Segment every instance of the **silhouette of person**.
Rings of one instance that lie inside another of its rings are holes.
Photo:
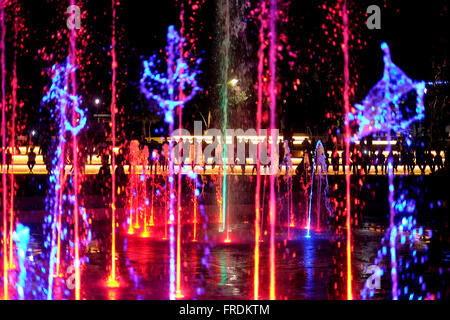
[[[116,157],[116,165],[120,165],[119,164],[123,166],[125,163],[124,149],[122,148],[121,147],[118,151],[118,153]]]
[[[32,147],[31,146],[30,151],[28,154],[28,160],[27,165],[30,171],[30,173],[33,173],[33,169],[36,163],[36,153],[34,151],[34,147]]]
[[[125,173],[124,166],[124,162],[123,158],[121,158],[117,157],[116,170],[115,168],[116,188],[116,193],[118,201],[117,207],[118,206],[123,206],[124,204],[124,200],[126,196],[125,188],[127,184],[127,176]],[[120,154],[120,152],[121,148],[119,152]]]
[[[386,158],[382,151],[379,148],[378,155],[378,162],[381,167],[381,173],[383,174],[387,173],[385,171],[386,167],[385,166]]]
[[[365,174],[367,175],[370,171],[371,164],[369,151],[367,147],[366,147],[362,149],[362,159],[363,157],[362,163],[364,170]]]
[[[393,164],[393,168],[394,172],[397,172],[398,171],[398,167],[400,162],[399,154],[398,152],[394,154]]]
[[[357,174],[360,174],[363,168],[363,156],[361,150],[358,150],[355,148],[357,152],[356,154],[357,168]]]
[[[422,174],[425,174],[426,164],[424,150],[421,148],[417,148],[416,153],[416,163],[419,167],[420,171],[421,169]]]
[[[414,153],[411,149],[408,153],[408,168],[410,173],[414,175],[414,170],[416,165],[414,157]]]
[[[108,163],[109,158],[107,154],[103,154],[102,157],[102,164],[101,168],[100,168],[97,176],[99,185],[103,196],[110,193],[107,192],[106,184],[111,180],[111,176],[110,167]]]
[[[440,153],[440,150],[437,150],[437,153],[435,157],[434,158],[434,164],[436,167],[438,171],[443,169],[443,161],[442,157]]]
[[[380,150],[375,151],[377,152],[374,151],[372,155],[372,163],[375,169],[375,174],[378,175],[378,171],[379,157]]]
[[[169,143],[166,141],[164,141],[162,145],[161,155],[160,158],[160,162],[162,170],[163,171],[165,171],[167,168],[169,164]]]
[[[391,164],[394,169],[394,156],[392,151],[392,149],[388,155],[387,160],[385,164],[385,168],[384,169],[386,174],[388,171],[388,167],[391,162]],[[393,171],[395,170],[393,169],[392,169]]]
[[[159,164],[159,160],[160,158],[159,153],[157,149],[153,149],[153,150],[149,157],[150,169],[150,173],[153,174],[153,173],[156,174],[157,172],[157,167]],[[154,168],[154,172],[153,170]]]
[[[12,155],[9,148],[8,147],[6,154],[6,158],[7,172],[9,172],[9,167],[12,163]]]
[[[435,167],[434,158],[430,150],[427,150],[425,154],[425,169],[427,164],[430,168],[432,174],[433,173],[435,172]]]

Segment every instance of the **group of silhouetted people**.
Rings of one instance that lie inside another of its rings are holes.
[[[28,160],[27,161],[27,166],[29,170],[30,173],[33,173],[33,169],[36,164],[36,154],[34,151],[34,147],[32,146],[27,153]],[[7,170],[9,173],[9,169],[12,164],[13,160],[13,156],[10,150],[10,148],[7,148],[5,155],[6,160],[5,162]],[[20,154],[20,150],[18,150],[17,153]],[[2,151],[0,147],[0,155]]]
[[[436,151],[435,155],[429,150],[423,152],[410,150],[402,152],[398,151],[391,151],[386,155],[387,152],[382,149],[373,150],[369,150],[365,148],[360,148],[354,147],[350,150],[349,161],[350,169],[353,174],[359,174],[361,169],[366,174],[370,173],[371,168],[373,167],[377,176],[379,171],[382,175],[387,173],[389,164],[391,164],[394,173],[398,171],[399,167],[403,165],[403,171],[408,174],[414,174],[414,169],[418,166],[422,174],[425,174],[427,166],[432,173],[444,168],[443,158],[440,149]],[[346,154],[345,149],[341,154],[335,149],[332,154],[330,163],[335,174],[339,173],[339,167],[342,166],[342,172],[345,172]]]
[[[398,172],[399,167],[403,166],[403,173],[412,174],[417,166],[424,175],[428,167],[431,173],[441,170],[447,165],[450,159],[449,148],[445,152],[445,164],[442,155],[442,151],[438,149],[433,153],[430,148],[425,148],[425,143],[418,143],[414,146],[397,143],[389,152],[384,148],[379,147],[375,148],[363,139],[359,145],[352,144],[348,155],[350,169],[353,174],[369,174],[373,168],[376,175],[388,173],[389,164],[392,164],[393,173]],[[146,148],[148,156],[147,163],[151,173],[155,173],[167,170],[169,165],[169,142],[165,139],[161,144],[153,140],[148,141],[143,137],[139,142],[139,150]],[[105,144],[101,144],[90,149],[80,151],[79,166],[82,173],[86,163],[92,163],[92,150],[102,159],[102,167],[100,171],[105,171],[110,161],[110,148]],[[334,173],[345,172],[346,158],[346,150],[338,151],[336,147],[332,146],[333,150],[331,155],[325,152],[327,166],[331,166]],[[314,161],[314,155],[315,141],[306,139],[300,148],[307,154],[307,159],[303,156],[300,162],[300,169],[304,170],[312,165]],[[190,164],[193,168],[197,166],[201,166],[205,174],[207,162],[202,155],[207,145],[204,140],[197,150],[190,149]],[[48,172],[52,171],[52,160],[54,152],[53,143],[48,142],[40,147],[38,153],[41,153]],[[128,148],[129,143],[125,142],[116,157],[116,165],[120,167],[128,164]],[[34,145],[30,145],[25,152],[28,158],[27,165],[29,172],[33,173],[37,156]],[[287,159],[292,159],[289,148],[280,143],[279,166],[291,166],[293,162],[286,163]],[[233,174],[236,166],[241,166],[241,174],[245,174],[246,165],[245,160],[241,163],[238,158],[235,151],[234,161],[228,161],[227,166]],[[7,147],[6,154],[6,164],[8,173],[13,160],[11,150]],[[70,164],[73,153],[66,149],[65,162]],[[271,163],[261,164],[261,172],[266,172]],[[210,164],[213,169],[217,166],[223,170],[223,164],[214,162]],[[253,175],[257,168],[256,163],[251,163]],[[249,156],[249,145],[246,141],[246,157]],[[202,154],[201,160],[194,156],[198,151]],[[285,149],[289,151],[289,157],[284,156]],[[219,153],[220,159],[222,151],[216,149],[214,153]],[[288,141],[284,144],[292,146],[292,141]],[[176,161],[177,166],[185,164]],[[18,147],[16,153],[20,153]],[[181,147],[181,154],[184,152]]]

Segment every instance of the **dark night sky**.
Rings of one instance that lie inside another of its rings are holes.
[[[432,60],[440,64],[448,63],[448,32],[449,28],[448,5],[440,1],[430,1],[426,2],[364,0],[348,2],[358,6],[354,11],[363,14],[368,4],[379,4],[382,8],[382,30],[369,30],[362,25],[360,36],[368,42],[367,47],[357,52],[357,56],[351,56],[355,65],[359,65],[361,91],[355,93],[355,99],[361,99],[370,87],[380,78],[382,71],[382,56],[379,45],[382,40],[390,43],[392,60],[412,78],[417,79],[431,80],[433,75]],[[119,30],[118,51],[120,91],[119,103],[130,109],[140,100],[137,88],[142,57],[147,57],[165,46],[165,36],[168,25],[177,24],[179,11],[174,0],[168,1],[121,1],[118,11],[117,25]],[[23,44],[29,51],[19,53],[19,82],[22,88],[18,96],[26,102],[22,116],[27,116],[29,123],[34,123],[40,116],[36,111],[44,86],[49,80],[40,74],[44,68],[50,66],[50,62],[44,62],[37,56],[37,49],[44,46],[53,47],[55,43],[48,35],[65,28],[64,9],[67,5],[60,1],[24,0],[22,12],[29,36]],[[100,65],[87,69],[90,73],[87,82],[84,100],[88,107],[94,97],[101,95],[104,99],[104,107],[106,111],[109,105],[110,59],[108,52],[111,39],[111,2],[103,0],[90,0],[85,2],[83,7],[88,13],[88,19],[81,21],[88,26],[87,30],[92,36],[85,52],[91,54],[85,61],[101,61]],[[304,40],[313,33],[317,43],[326,45],[328,40],[320,31],[322,12],[318,8],[317,1],[292,0],[289,16],[293,18],[297,29],[300,23],[304,23],[301,30],[291,30],[289,43],[300,50],[304,50],[307,42]],[[204,60],[202,84],[207,90],[213,81],[209,69],[212,65],[215,16],[215,0],[207,0],[200,16],[204,27],[200,36],[199,49]],[[324,110],[319,108],[313,115],[299,111],[297,106],[291,104],[286,111],[293,115],[293,118],[312,117],[311,122],[323,118]],[[279,80],[294,79],[298,75],[286,73],[280,73]],[[297,64],[314,66],[315,61],[300,60]],[[294,127],[299,123],[298,130],[302,129],[303,119],[289,123]],[[60,40],[55,50],[64,51],[65,47]],[[337,56],[334,61],[336,65],[341,64],[341,57]],[[323,101],[319,94],[311,101]],[[195,116],[195,112],[188,109],[186,113],[190,119],[190,111]],[[328,88],[323,88],[322,94],[326,94]],[[210,105],[204,108],[214,108]]]

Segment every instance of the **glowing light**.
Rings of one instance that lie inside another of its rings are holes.
[[[411,198],[407,198],[405,190],[399,190],[400,195],[393,203],[393,207],[396,215],[400,215],[401,219],[393,227],[388,230],[383,238],[382,243],[389,242],[390,249],[388,252],[386,244],[379,251],[374,263],[380,270],[380,277],[386,274],[384,264],[381,260],[385,257],[389,257],[393,261],[397,261],[395,245],[399,237],[401,239],[400,243],[404,250],[408,250],[411,258],[410,262],[403,263],[403,267],[404,271],[410,272],[408,269],[411,264],[424,263],[426,260],[426,253],[421,260],[417,259],[417,245],[421,240],[419,235],[423,235],[423,227],[417,226],[417,222],[413,215],[416,214],[416,200]],[[420,300],[420,295],[408,294],[409,290],[407,284],[402,288],[395,287],[396,292],[392,291],[392,299],[398,299],[402,296],[411,300],[415,298]],[[361,292],[362,299],[367,299],[374,296],[377,288],[370,284],[367,280]],[[402,265],[401,262],[398,268],[396,264],[393,269],[391,265],[391,277],[403,279],[404,274],[401,276],[401,269]],[[422,291],[426,288],[423,276],[417,276],[413,274],[411,278],[421,285]],[[424,251],[428,249],[425,246]]]
[[[179,287],[180,267],[180,263],[179,250],[177,250],[177,257],[175,257],[175,234],[173,222],[175,221],[174,213],[175,215],[174,172],[174,150],[173,146],[174,116],[174,111],[176,107],[182,108],[184,104],[193,98],[200,89],[197,84],[196,77],[199,73],[194,66],[189,73],[189,67],[180,51],[175,49],[182,47],[185,40],[178,33],[173,26],[169,26],[167,36],[167,45],[166,49],[168,57],[166,74],[160,73],[155,69],[161,63],[154,54],[150,59],[143,62],[143,74],[140,81],[140,89],[147,99],[151,99],[156,101],[164,112],[165,116],[165,120],[169,125],[170,140],[169,145],[169,220],[170,224],[169,233],[169,244],[170,248],[169,257],[169,298],[172,300],[183,296]],[[202,60],[194,60],[197,66]],[[174,90],[177,86],[180,90]],[[178,246],[179,248],[179,239],[177,241]],[[178,218],[180,213],[178,208]]]
[[[27,275],[27,271],[25,266],[26,254],[29,241],[30,237],[30,231],[28,227],[26,227],[19,223],[16,228],[16,230],[13,234],[13,239],[16,245],[17,251],[17,255],[19,263],[19,273],[18,280],[16,284],[18,295],[20,300],[24,300],[24,293],[25,283]]]
[[[344,100],[345,122],[345,146],[346,154],[344,171],[345,169],[346,187],[346,218],[347,240],[346,246],[347,260],[347,300],[353,300],[352,289],[352,279],[351,256],[351,199],[350,186],[351,182],[350,177],[350,158],[350,128],[349,123],[350,117],[349,113],[350,109],[349,93],[350,95],[349,76],[349,51],[348,47],[349,39],[348,16],[347,9],[347,1],[344,0],[342,5],[343,31],[343,42],[342,46],[344,57],[344,92],[343,96]]]
[[[257,157],[256,168],[257,170],[255,197],[255,238],[254,261],[254,291],[253,296],[255,301],[259,299],[259,276],[260,254],[261,228],[260,224],[261,216],[260,208],[261,176],[260,149],[260,145],[258,142],[257,147]],[[262,115],[263,93],[264,50],[265,48],[265,34],[264,34],[266,23],[263,16],[266,14],[266,2],[262,1],[259,18],[260,22],[259,35],[258,64],[258,90],[257,113],[257,135],[259,138],[261,129]]]
[[[221,6],[224,11],[225,18],[223,46],[223,52],[221,60],[221,83],[222,83],[220,92],[221,108],[223,116],[222,126],[223,136],[221,140],[222,144],[222,167],[223,171],[222,184],[222,228],[219,232],[227,232],[226,238],[229,239],[229,234],[228,236],[229,229],[226,225],[228,221],[227,216],[227,165],[226,161],[227,159],[227,139],[226,130],[228,126],[228,103],[229,99],[228,94],[228,85],[229,59],[230,43],[231,45],[230,36],[230,13],[229,0],[221,1]]]
[[[356,120],[359,125],[359,130],[357,134],[357,140],[363,137],[376,132],[384,132],[393,131],[399,133],[405,132],[406,130],[413,122],[423,120],[425,109],[423,101],[425,92],[425,81],[416,82],[407,77],[405,73],[392,62],[389,47],[384,41],[381,45],[383,53],[384,69],[382,78],[369,92],[361,104],[355,104],[355,113],[349,113],[350,120]],[[401,104],[405,103],[406,96],[413,91],[416,93],[416,105],[413,116],[410,112],[403,111]]]
[[[276,30],[277,16],[278,12],[277,7],[277,0],[271,0],[270,5],[270,21],[269,25],[270,35],[269,61],[270,81],[269,85],[270,99],[270,130],[272,139],[270,156],[271,160],[270,189],[269,208],[270,230],[270,249],[269,253],[270,263],[270,283],[269,294],[270,300],[276,300],[276,287],[275,264],[275,234],[276,212],[275,176],[276,172],[273,172],[278,168],[275,147],[276,135],[275,137],[276,119],[276,91],[275,87],[276,75],[276,53],[277,47]]]
[[[119,285],[116,274],[116,266],[115,262],[116,258],[116,216],[116,185],[115,164],[116,156],[114,151],[116,142],[116,89],[117,63],[115,46],[116,47],[115,25],[116,15],[116,1],[112,0],[112,7],[113,11],[112,16],[112,37],[111,54],[112,58],[111,65],[112,70],[111,99],[111,138],[112,142],[111,151],[111,166],[112,170],[111,181],[111,250],[111,267],[110,274],[108,278],[108,287],[118,287]],[[101,102],[99,98],[95,98],[95,104],[98,106]]]
[[[70,58],[67,58],[67,62],[60,65],[56,64],[51,69],[53,74],[51,86],[42,100],[45,103],[53,100],[57,101],[57,107],[62,117],[62,123],[65,132],[69,132],[76,136],[85,126],[87,121],[84,110],[78,107],[81,103],[81,97],[69,93],[69,87],[67,75],[76,71],[77,67],[71,65]],[[79,114],[79,118],[78,125],[72,125],[66,116],[66,108],[69,103],[72,103],[75,107],[76,112]]]
[[[108,278],[107,283],[107,287],[112,288],[116,288],[120,286],[120,284],[117,280],[117,279],[112,278],[111,274]]]
[[[319,140],[316,145],[315,149],[313,167],[311,186],[309,201],[308,214],[307,229],[307,233],[306,237],[308,238],[310,237],[311,215],[312,200],[313,196],[314,184],[314,177],[319,173],[320,185],[318,189],[319,193],[317,196],[318,201],[317,212],[317,230],[320,226],[319,224],[320,218],[320,208],[319,204],[321,191],[322,187],[321,188],[322,175],[325,175],[326,182],[325,191],[324,193],[325,197],[324,201],[328,211],[332,211],[331,210],[327,196],[328,183],[327,174],[327,166],[326,162],[325,153],[322,142]],[[315,171],[320,170],[317,172]]]
[[[52,77],[51,85],[42,101],[47,104],[51,101],[55,101],[55,117],[59,125],[58,140],[55,156],[52,162],[54,169],[49,178],[52,192],[47,199],[50,213],[46,219],[46,223],[50,228],[50,232],[46,238],[45,243],[45,247],[50,249],[48,282],[47,299],[53,299],[53,280],[55,273],[55,262],[57,266],[57,274],[59,274],[59,262],[60,238],[62,233],[61,218],[63,205],[63,201],[68,200],[73,207],[73,212],[69,211],[75,223],[75,255],[74,259],[76,278],[76,298],[79,299],[79,270],[81,262],[78,253],[78,247],[79,243],[78,234],[78,214],[80,213],[83,220],[88,231],[85,241],[89,242],[91,237],[88,221],[85,210],[77,205],[77,192],[72,196],[67,197],[63,196],[65,168],[65,158],[64,153],[66,140],[65,137],[66,132],[70,132],[75,141],[77,135],[84,127],[87,120],[84,111],[78,106],[82,103],[80,97],[73,93],[69,93],[69,76],[75,72],[76,67],[72,65],[69,56],[66,62],[59,65],[55,64],[51,69]],[[69,104],[73,104],[72,115],[72,124],[67,117],[68,112],[67,108]],[[76,172],[73,183],[77,186]],[[78,114],[78,124],[75,122]]]
[[[158,60],[155,54],[148,60],[143,61],[144,70],[140,82],[140,89],[147,99],[151,99],[156,101],[165,113],[165,121],[168,123],[173,123],[174,119],[172,114],[176,107],[182,106],[193,98],[200,90],[196,78],[199,72],[195,67],[190,69],[193,71],[189,73],[189,67],[178,51],[173,49],[185,41],[185,39],[180,37],[174,26],[169,26],[167,36],[168,45],[165,50],[170,54],[166,74],[160,73],[156,70],[157,66],[161,64],[161,60]],[[184,95],[181,101],[175,90],[175,86],[181,86],[183,92],[190,92]],[[200,65],[201,59],[195,60],[195,65]]]
[[[17,56],[18,52],[16,48],[14,54],[12,76],[12,95],[11,93],[12,102],[11,132],[10,147],[12,151],[16,145],[16,122],[17,96],[18,85],[17,72]],[[13,155],[11,163],[10,180],[10,223],[9,238],[12,239],[15,227],[14,207],[15,187],[14,168],[15,160]],[[14,42],[13,47],[17,48],[18,35],[19,23],[19,10],[15,10],[14,27]],[[13,241],[9,241],[9,268],[13,270],[15,269],[15,266],[13,256]]]
[[[356,114],[349,113],[350,118],[356,117],[359,127],[356,137],[359,139],[369,134],[380,132],[387,132],[388,136],[388,153],[392,151],[391,138],[391,131],[399,133],[406,132],[406,130],[413,122],[423,120],[425,110],[423,101],[425,92],[425,81],[416,82],[407,77],[405,73],[392,62],[389,47],[384,41],[381,45],[383,53],[384,69],[382,79],[371,89],[366,97],[361,104],[356,104],[355,108]],[[389,192],[388,197],[390,216],[389,239],[391,263],[392,299],[397,301],[398,297],[397,257],[396,252],[397,226],[394,221],[395,216],[394,199],[394,183],[393,176],[392,159],[388,158],[388,176]],[[405,103],[408,94],[414,91],[416,95],[415,115],[402,110],[400,105]]]
[[[1,127],[2,141],[2,146],[6,146],[6,108],[7,110],[6,101],[6,96],[5,85],[6,81],[5,58],[5,36],[6,32],[5,23],[5,8],[2,3],[0,10],[1,32],[1,45],[0,49],[1,53],[1,91],[2,97],[1,101],[2,113]],[[2,232],[3,230],[3,275],[4,299],[8,300],[8,265],[7,242],[7,207],[6,203],[7,198],[6,177],[6,171],[2,169],[2,203],[3,223]],[[2,168],[4,168],[6,163],[6,147],[2,147]]]

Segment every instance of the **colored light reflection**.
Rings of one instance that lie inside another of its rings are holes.
[[[185,103],[192,99],[200,89],[197,83],[196,78],[199,72],[196,67],[202,60],[195,60],[195,65],[191,70],[185,61],[184,56],[179,49],[183,47],[185,39],[180,36],[173,26],[169,26],[167,34],[167,69],[166,73],[161,73],[156,70],[162,62],[154,55],[148,60],[143,61],[143,73],[140,82],[141,91],[147,99],[155,100],[163,111],[165,115],[165,120],[169,125],[169,133],[170,137],[169,148],[169,224],[170,265],[169,267],[170,275],[169,279],[170,299],[183,298],[180,285],[181,279],[181,219],[180,203],[177,204],[177,230],[176,241],[174,228],[175,216],[175,210],[174,161],[175,157],[174,150],[174,115],[176,106],[180,108],[180,118],[181,116],[181,109]],[[181,177],[181,169],[178,176]]]

